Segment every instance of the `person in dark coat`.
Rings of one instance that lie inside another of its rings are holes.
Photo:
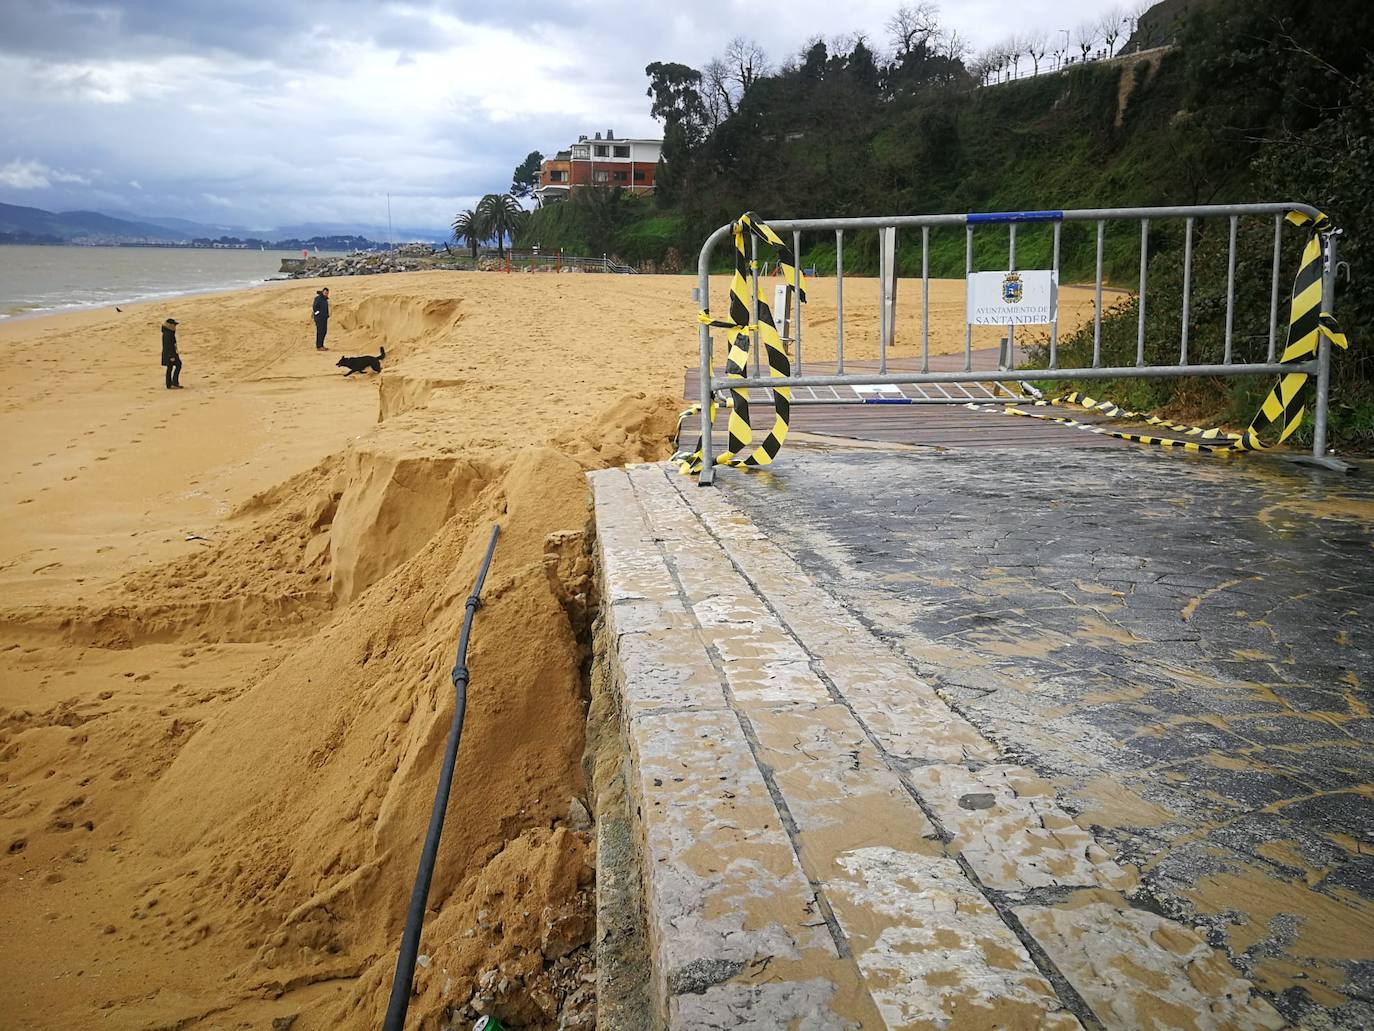
[[[329,310],[329,290],[327,287],[319,290],[314,299],[312,307],[312,316],[314,320],[316,329],[316,350],[325,350],[325,340],[328,328]]]
[[[176,332],[178,324],[177,320],[170,318],[163,323],[161,328],[162,340],[162,352],[161,363],[165,368],[165,384],[167,389],[181,389],[179,377],[182,366],[177,347]]]

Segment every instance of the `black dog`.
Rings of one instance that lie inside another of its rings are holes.
[[[378,356],[341,357],[336,364],[337,367],[344,367],[348,369],[345,378],[353,374],[369,370],[379,373],[381,372],[381,362],[385,357],[385,348],[380,347]]]

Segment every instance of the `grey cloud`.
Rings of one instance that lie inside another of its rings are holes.
[[[261,59],[319,58],[330,40],[422,52],[442,50],[453,42],[453,30],[444,24],[443,15],[469,25],[488,25],[520,31],[535,25],[564,26],[572,24],[573,10],[565,3],[546,2],[529,5],[463,2],[380,3],[369,0],[286,2],[279,0],[172,0],[124,0],[118,3],[57,0],[0,0],[0,22],[7,30],[0,37],[0,51],[67,60],[96,57],[125,58],[180,52],[216,52]]]
[[[293,222],[376,219],[390,191],[397,224],[443,224],[480,193],[507,188],[513,167],[532,149],[550,153],[584,133],[612,128],[623,135],[652,133],[643,68],[654,60],[679,60],[699,67],[737,34],[759,38],[774,64],[794,53],[810,35],[866,32],[875,43],[898,0],[856,0],[846,7],[821,0],[789,0],[784,13],[762,17],[757,3],[704,0],[688,8],[635,0],[540,0],[519,4],[462,0],[292,2],[288,0],[163,0],[0,0],[0,167],[16,161],[88,180],[15,172],[22,189],[0,182],[0,200],[55,209],[83,207],[264,226]],[[1006,9],[990,0],[960,0],[944,17],[984,43],[1001,33]],[[1108,0],[1030,0],[1017,9],[1020,20],[1050,26],[1104,6]],[[458,49],[493,28],[504,32],[481,72],[463,63],[474,57]],[[426,61],[437,69],[431,77],[416,74]],[[169,54],[194,60],[167,65]]]

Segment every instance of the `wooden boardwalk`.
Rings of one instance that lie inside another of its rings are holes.
[[[959,448],[1023,446],[1036,447],[1107,448],[1123,445],[1121,440],[1041,420],[1014,417],[995,412],[972,411],[958,404],[871,404],[817,405],[793,404],[791,426],[795,432],[899,444]],[[931,355],[930,371],[956,371],[964,368],[964,355]],[[997,349],[984,349],[973,352],[973,369],[990,370],[997,368]],[[751,409],[756,432],[770,424],[773,413],[768,403],[755,401]],[[684,395],[690,402],[698,399],[698,372],[695,368],[684,371]],[[904,357],[888,360],[888,372],[919,369],[919,358]],[[804,363],[806,375],[833,374],[834,363]],[[846,372],[879,367],[876,361],[847,361]],[[718,423],[718,435],[723,443],[723,423]],[[961,389],[947,384],[946,391],[955,392]]]

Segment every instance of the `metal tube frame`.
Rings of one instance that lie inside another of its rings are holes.
[[[1059,274],[1062,223],[1056,222],[1053,226],[1052,259],[1052,270],[1056,295],[1056,303],[1054,317],[1051,323],[1051,333],[1049,349],[1049,369],[1057,368],[1058,322],[1058,315],[1057,298]]]
[[[844,374],[843,326],[843,229],[835,229],[836,241],[836,294],[837,374]]]
[[[1105,231],[1105,220],[1097,220],[1095,267],[1094,329],[1093,334],[1093,367],[1100,367],[1101,363],[1102,287]]]
[[[1226,303],[1223,364],[1231,364],[1232,359],[1236,263],[1237,240],[1239,216],[1232,215],[1229,220],[1228,259]]]
[[[1142,218],[1141,223],[1141,237],[1139,271],[1139,285],[1137,299],[1138,315],[1136,367],[1145,368],[1145,338],[1148,256],[1149,218]]]
[[[703,323],[699,328],[699,380],[701,388],[702,469],[698,482],[705,487],[715,480],[715,449],[712,437],[711,402],[719,392],[742,388],[813,387],[850,385],[1006,383],[1029,379],[1043,381],[1094,380],[1191,376],[1235,376],[1304,372],[1317,377],[1312,457],[1306,460],[1332,466],[1340,465],[1325,456],[1330,376],[1330,343],[1323,336],[1315,360],[1284,365],[1274,361],[1272,349],[1267,362],[1234,363],[1195,365],[1187,364],[1187,312],[1191,282],[1192,224],[1196,218],[1270,216],[1276,219],[1276,257],[1283,216],[1295,210],[1315,219],[1318,210],[1304,203],[1279,203],[1156,207],[780,220],[769,223],[776,232],[791,231],[800,263],[800,232],[906,228],[923,230],[923,286],[928,292],[928,231],[936,227],[965,227],[966,276],[973,268],[973,231],[978,224],[1055,223],[1056,241],[1060,222],[1141,221],[1139,310],[1136,366],[1130,367],[976,371],[972,369],[972,327],[966,323],[964,371],[930,372],[926,360],[921,370],[878,375],[867,369],[845,375],[840,364],[835,375],[803,375],[800,344],[800,298],[795,296],[796,375],[778,379],[759,374],[749,379],[716,378],[712,372],[712,329]],[[1176,365],[1155,366],[1145,365],[1145,298],[1150,222],[1176,218],[1189,220],[1185,254],[1185,314],[1181,332],[1180,362]],[[710,313],[709,263],[716,245],[732,231],[728,224],[715,230],[703,243],[698,262],[698,289],[702,310]],[[1335,235],[1326,235],[1322,310],[1330,312],[1334,303]],[[837,239],[837,321],[842,321],[842,267],[839,263]],[[928,301],[923,298],[923,358],[928,354]],[[837,348],[842,348],[842,327],[837,330]],[[1270,311],[1277,313],[1276,291]],[[1271,314],[1271,336],[1277,315]]]
[[[760,333],[758,329],[759,317],[759,306],[758,289],[759,279],[758,256],[758,238],[751,235],[751,254],[750,271],[752,291],[751,296],[751,325],[754,327],[751,332],[751,349],[754,359],[754,374],[757,376],[762,374],[762,363],[760,353]]]
[[[1330,376],[1331,343],[1325,334],[1319,334],[1318,345],[1316,399],[1315,403],[1312,458],[1319,461],[1324,458],[1326,445]],[[1337,265],[1336,260],[1337,232],[1330,232],[1325,237],[1321,313],[1329,313],[1333,305]]]
[[[1014,325],[1008,325],[1005,342],[1005,349],[1002,359],[999,364],[1001,368],[1013,368],[1015,364]],[[1008,250],[1008,271],[1016,271],[1016,237],[1017,223],[1013,221],[1009,225]]]
[[[1190,331],[1191,297],[1191,280],[1193,245],[1195,219],[1192,215],[1185,218],[1185,245],[1182,296],[1181,338],[1179,365],[1186,366],[1188,362],[1188,350]]]
[[[795,367],[800,373],[803,369],[802,348],[802,311],[801,290],[794,289],[790,291],[793,303],[793,317],[792,324],[795,349]],[[793,233],[793,252],[798,283],[801,281],[801,251],[800,247],[801,231],[796,229]]]
[[[966,228],[966,291],[967,289],[967,282],[973,271],[973,227],[969,224]],[[972,371],[972,325],[966,321],[965,344],[965,371]]]
[[[929,241],[930,227],[923,225],[922,230],[922,372],[929,372]]]

